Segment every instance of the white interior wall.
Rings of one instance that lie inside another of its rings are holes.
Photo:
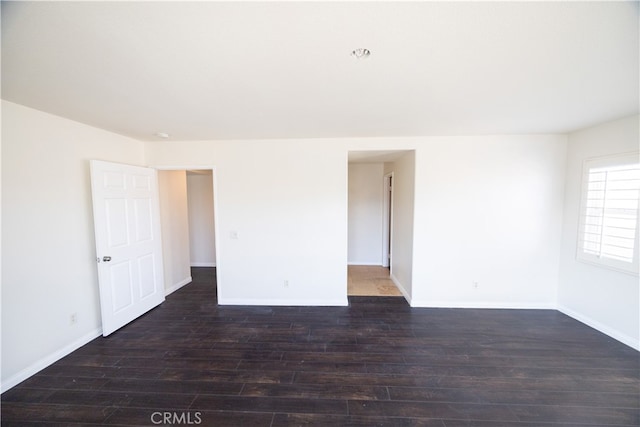
[[[149,162],[154,165],[213,165],[216,170],[216,217],[217,227],[218,299],[225,304],[346,305],[347,225],[347,175],[346,150],[325,141],[265,141],[172,142],[149,145]]]
[[[412,296],[414,260],[413,253],[414,231],[415,169],[415,151],[409,151],[394,162],[384,164],[383,175],[393,173],[392,188],[393,188],[392,213],[391,269],[391,278],[407,299],[411,302]]]
[[[640,295],[637,276],[577,261],[576,254],[580,208],[582,169],[583,161],[588,158],[638,151],[639,131],[640,121],[638,115],[593,127],[570,134],[568,140],[568,160],[566,166],[566,178],[560,271],[560,278],[558,290],[558,306],[561,311],[635,348],[640,350]]]
[[[194,267],[216,267],[215,231],[214,228],[213,182],[211,173],[197,173],[187,173],[188,214],[189,220],[190,264]]]
[[[174,142],[142,143],[7,102],[3,103],[2,154],[3,225],[2,314],[3,386],[46,365],[100,333],[100,321],[88,169],[89,158],[136,164],[146,163],[155,166],[199,165],[216,167],[217,179],[216,198],[218,229],[219,302],[229,304],[279,304],[346,305],[347,223],[347,152],[371,150],[415,150],[415,186],[411,283],[411,304],[495,307],[555,307],[557,285],[566,145],[566,136],[505,136]],[[563,304],[574,307],[582,298],[564,285]],[[70,313],[78,312],[78,324],[69,326]],[[479,281],[478,289],[472,289],[472,281]],[[36,318],[24,313],[39,313]]]
[[[229,264],[218,270],[221,301],[226,303],[279,304],[305,304],[346,303],[347,226],[348,216],[346,205],[348,195],[346,155],[350,151],[383,150],[415,150],[415,197],[411,267],[403,280],[409,282],[412,304],[418,306],[502,307],[554,308],[556,301],[567,136],[547,135],[404,138],[172,142],[150,144],[148,153],[150,164],[217,164],[219,208],[217,220],[220,231],[218,257],[223,255]]]
[[[384,163],[349,163],[348,168],[348,263],[355,265],[382,265],[382,242],[384,190]]]
[[[141,142],[15,104],[3,100],[2,105],[2,255],[2,390],[7,389],[100,334],[101,324],[89,168],[89,159],[95,159],[140,165],[144,160],[144,148]],[[70,320],[75,312],[77,321],[74,325]]]
[[[525,308],[555,308],[563,201],[566,137],[550,135],[523,136],[453,137],[435,138],[423,148],[416,150],[416,169],[413,290],[412,305],[420,306]]]
[[[159,170],[158,175],[159,192],[164,274],[166,295],[170,293],[191,282],[189,236],[189,223],[187,203],[187,179],[185,171],[175,170]]]

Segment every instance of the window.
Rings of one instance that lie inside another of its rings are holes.
[[[578,260],[630,273],[638,274],[638,247],[639,243],[638,232],[638,218],[640,194],[640,163],[638,153],[610,157],[596,158],[586,160],[583,167],[582,202],[577,256]]]

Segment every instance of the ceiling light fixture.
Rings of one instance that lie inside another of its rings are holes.
[[[356,49],[351,52],[351,56],[357,59],[364,59],[370,56],[371,53],[369,49],[363,48],[360,48]]]
[[[167,139],[171,136],[167,133],[163,132],[156,132],[154,135],[157,137],[165,139]]]

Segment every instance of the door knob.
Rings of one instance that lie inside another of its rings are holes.
[[[104,256],[102,260],[105,262],[107,262],[111,261],[112,257],[111,259],[111,256]]]

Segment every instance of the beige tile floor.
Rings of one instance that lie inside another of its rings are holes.
[[[348,268],[348,295],[353,296],[402,296],[402,294],[389,277],[389,269],[381,266],[368,266],[350,265]]]

